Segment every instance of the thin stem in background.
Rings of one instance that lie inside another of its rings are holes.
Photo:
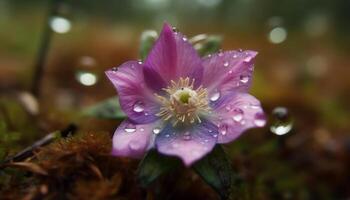
[[[33,77],[33,81],[31,91],[34,96],[38,97],[40,94],[41,84],[43,77],[44,71],[44,67],[46,63],[48,53],[53,33],[50,26],[50,21],[52,17],[58,14],[58,10],[61,2],[60,0],[51,0],[49,3],[49,8],[47,16],[45,20],[44,29],[44,30],[40,46],[36,60],[34,65],[34,69],[35,71]]]

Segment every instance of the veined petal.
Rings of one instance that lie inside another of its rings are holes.
[[[247,92],[250,88],[252,77],[254,59],[258,52],[247,50],[249,51],[232,51],[220,52],[204,58],[203,61],[204,71],[202,85],[209,90],[209,96],[215,93],[219,92],[223,96],[228,93],[233,92]]]
[[[145,152],[154,146],[154,139],[155,135],[151,131],[157,126],[157,122],[146,124],[136,124],[128,120],[124,120],[120,125],[115,132],[113,138],[113,144],[112,155],[118,156],[127,157],[139,158],[143,156]]]
[[[122,109],[130,119],[138,123],[149,123],[154,121],[158,118],[154,115],[159,111],[159,106],[152,92],[145,83],[143,73],[143,65],[136,61],[130,61],[121,65],[120,67],[106,71],[107,76],[117,89],[119,97],[120,104]]]
[[[262,127],[266,124],[266,119],[261,106],[260,102],[254,97],[246,93],[233,93],[220,99],[213,107],[213,115],[212,121],[216,123],[218,127],[219,133],[218,139],[218,143],[228,143],[234,140],[244,132],[245,130],[256,127]]]
[[[190,130],[178,130],[171,126],[173,125],[167,125],[156,138],[156,147],[161,154],[176,156],[182,159],[185,165],[188,166],[200,159],[212,150],[215,145],[217,141],[218,133],[217,127],[213,124],[209,122],[202,122],[194,127]]]
[[[171,27],[165,23],[163,29],[158,39],[149,54],[145,61],[145,66],[152,69],[147,71],[150,73],[145,74],[145,79],[152,79],[153,77],[151,72],[159,76],[168,83],[172,80],[177,81],[180,77],[184,78],[188,77],[195,80],[195,87],[200,85],[203,73],[203,69],[200,58],[196,51],[183,35],[180,33],[173,32]],[[152,81],[146,81],[148,83]]]

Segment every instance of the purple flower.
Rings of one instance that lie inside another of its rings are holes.
[[[253,60],[257,53],[253,51],[226,51],[200,58],[196,51],[182,34],[174,31],[168,24],[164,24],[163,30],[150,53],[143,63],[138,61],[129,61],[116,68],[106,71],[108,77],[117,89],[121,107],[128,117],[117,129],[113,138],[113,147],[112,154],[116,156],[141,157],[148,150],[156,147],[161,154],[179,156],[187,166],[198,160],[211,151],[216,143],[227,143],[234,140],[249,128],[264,126],[266,121],[259,101],[247,93],[251,84],[253,68]]]

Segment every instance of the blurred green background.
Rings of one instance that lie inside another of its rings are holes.
[[[160,30],[165,20],[189,37],[203,33],[223,36],[222,50],[251,49],[259,52],[256,62],[253,85],[251,93],[260,100],[269,117],[268,125],[263,129],[249,131],[238,140],[228,146],[229,151],[241,174],[249,184],[249,189],[256,194],[257,199],[350,199],[350,155],[350,59],[350,1],[346,0],[191,0],[102,0],[98,1],[66,0],[54,0],[58,5],[57,12],[47,20],[50,8],[50,1],[0,0],[0,103],[3,134],[0,138],[0,147],[6,149],[6,155],[15,152],[36,140],[50,131],[60,129],[72,122],[77,123],[82,130],[102,130],[112,132],[118,123],[114,120],[100,120],[83,117],[79,114],[81,110],[106,98],[115,95],[115,91],[104,75],[104,70],[119,65],[128,60],[139,58],[139,45],[141,33],[145,30]],[[40,87],[40,95],[37,99],[29,93],[35,78],[35,68],[39,51],[45,36],[45,29],[47,22],[50,29],[47,33],[51,36]]]

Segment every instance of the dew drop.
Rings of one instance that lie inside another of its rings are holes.
[[[210,133],[214,132],[212,130],[208,130],[209,134]]]
[[[141,102],[139,101],[135,103],[133,107],[133,111],[139,113],[144,111],[144,104]]]
[[[215,138],[219,136],[216,134],[213,135],[214,139]]]
[[[263,127],[266,123],[266,118],[264,114],[260,112],[259,112],[255,114],[254,120],[254,124],[259,127]]]
[[[292,128],[292,124],[281,124],[277,125],[274,125],[270,127],[271,132],[275,133],[277,135],[284,135],[288,133]]]
[[[182,38],[183,41],[187,41],[187,38],[185,37]]]
[[[284,107],[277,107],[273,110],[272,115],[273,117],[271,126],[270,127],[270,131],[275,134],[278,135],[284,135],[288,133],[292,130],[293,126],[293,120],[289,113],[288,109]]]
[[[172,31],[176,33],[177,31],[178,33],[178,31],[177,27],[173,26],[172,29]]]
[[[237,58],[238,57],[236,53],[235,55],[234,53],[233,58]]]
[[[132,133],[136,131],[136,129],[135,125],[131,124],[129,124],[123,129],[128,133]]]
[[[243,118],[243,110],[242,110],[238,108],[237,108],[235,109],[234,109],[232,118],[233,118],[234,121],[238,122],[242,120]]]
[[[144,130],[144,128],[140,128],[140,131],[143,132]]]
[[[70,31],[72,26],[70,21],[66,18],[59,16],[55,16],[50,19],[50,26],[53,31],[57,33],[62,34],[66,33]]]
[[[251,105],[250,108],[253,109],[259,109],[262,108],[258,105]]]
[[[185,140],[191,140],[191,136],[189,135],[184,135],[183,138]]]
[[[118,68],[116,67],[114,67],[110,70],[114,72],[118,71]]]
[[[228,67],[229,66],[229,62],[226,61],[224,64],[224,67]]]
[[[167,138],[171,136],[168,134],[166,134],[165,137],[167,137]]]
[[[223,56],[223,52],[221,50],[218,55],[219,57]]]
[[[139,150],[141,147],[141,145],[139,141],[133,141],[135,140],[131,141],[128,145],[131,150]]]
[[[160,128],[155,128],[151,131],[155,134],[159,134],[160,132]]]
[[[223,134],[221,135],[226,135],[227,133],[228,126],[226,124],[223,124],[219,125],[218,129],[219,133]]]
[[[175,143],[172,144],[172,147],[175,148],[179,147],[179,144],[175,142]]]
[[[241,75],[240,78],[240,82],[243,83],[247,83],[249,81],[249,77],[244,75]]]
[[[246,62],[250,62],[251,61],[253,57],[252,56],[248,56],[242,61]]]
[[[220,97],[220,93],[221,92],[217,91],[215,92],[211,95],[210,100],[214,102],[215,101],[217,101]]]

